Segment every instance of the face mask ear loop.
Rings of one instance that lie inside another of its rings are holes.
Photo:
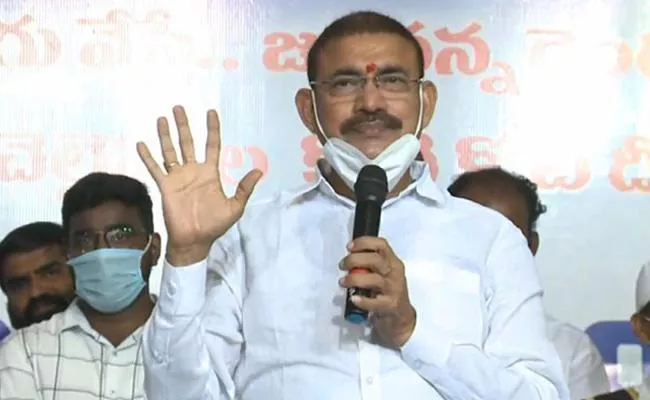
[[[151,245],[153,240],[153,236],[152,234],[148,234],[148,241],[144,249],[143,248],[143,253],[146,253],[149,249]]]
[[[415,131],[414,133],[415,137],[419,139],[421,135],[422,126],[423,120],[423,86],[421,82],[420,82],[418,86],[418,95],[419,99],[418,114],[418,118]]]
[[[325,133],[321,123],[320,120],[317,109],[316,99],[315,95],[314,90],[311,90],[312,106],[316,125],[318,130],[317,134],[322,137],[324,141],[328,141],[328,137]]]

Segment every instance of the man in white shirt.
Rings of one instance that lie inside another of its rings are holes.
[[[160,252],[160,236],[153,231],[152,202],[145,185],[129,177],[102,173],[93,173],[76,182],[65,194],[62,207],[62,218],[66,239],[68,262],[74,270],[77,299],[63,312],[55,315],[51,319],[14,332],[0,347],[0,400],[19,399],[54,399],[77,400],[113,399],[144,399],[141,342],[142,327],[149,316],[154,306],[147,284],[151,269],[157,262]]]
[[[473,201],[499,212],[511,221],[523,234],[533,255],[537,253],[539,245],[539,238],[536,226],[538,219],[546,210],[537,193],[537,185],[525,177],[508,172],[498,167],[494,167],[463,173],[447,188],[452,195]],[[579,400],[596,395],[609,392],[610,387],[603,360],[599,352],[587,334],[578,328],[547,315],[547,334],[556,347],[561,359],[565,378],[568,383],[572,399]]]
[[[308,54],[308,73],[311,89],[300,89],[295,102],[304,125],[325,144],[317,182],[244,208],[261,173],[255,170],[245,175],[232,198],[225,197],[219,178],[219,123],[216,111],[209,111],[205,164],[197,161],[184,110],[174,107],[182,159],[176,155],[166,119],[157,121],[166,174],[158,165],[143,142],[138,144],[139,154],[161,190],[164,216],[169,238],[159,301],[144,333],[145,386],[148,398],[181,400],[250,399],[281,400],[309,399],[510,400],[569,399],[556,352],[546,337],[540,287],[531,256],[520,233],[504,218],[468,201],[453,198],[435,185],[424,163],[414,161],[420,149],[418,137],[431,120],[437,97],[435,85],[423,79],[424,67],[422,51],[413,35],[399,21],[370,11],[346,15],[326,28]],[[382,208],[380,238],[365,236],[351,241],[355,202],[353,185],[361,168],[371,162],[386,170],[389,196]],[[343,320],[344,296],[347,287],[371,288],[376,297],[352,297],[355,305],[372,313],[369,325],[354,325]],[[365,274],[347,274],[355,266],[370,271]]]

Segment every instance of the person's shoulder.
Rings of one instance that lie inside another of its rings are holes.
[[[33,348],[36,346],[40,347],[57,346],[61,325],[65,319],[64,312],[53,315],[50,319],[33,324],[24,328],[12,331],[0,344],[0,350],[5,356],[7,352],[14,352],[18,349],[22,351]]]
[[[564,336],[578,339],[579,338],[589,337],[585,332],[576,326],[564,321],[562,321],[550,315],[546,315],[546,320],[548,328]]]
[[[546,315],[546,321],[548,334],[549,338],[555,341],[562,341],[567,344],[571,348],[575,349],[582,348],[592,348],[593,346],[590,336],[583,330],[574,325],[564,321],[559,320],[549,315]]]
[[[457,218],[474,220],[481,223],[485,223],[499,226],[505,218],[503,215],[498,212],[473,201],[460,197],[455,197],[445,191],[444,207],[444,211]]]
[[[475,202],[465,199],[446,194],[445,205],[444,209],[454,221],[459,226],[471,229],[476,237],[481,236],[489,240],[494,241],[501,234],[521,236],[521,232],[508,219],[498,212]]]

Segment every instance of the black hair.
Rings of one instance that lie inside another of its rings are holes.
[[[307,71],[309,82],[317,81],[317,67],[318,57],[326,45],[331,41],[349,36],[363,34],[372,34],[385,33],[397,35],[412,43],[416,51],[417,59],[419,66],[419,78],[424,77],[424,56],[423,51],[419,43],[413,34],[400,22],[389,16],[372,11],[358,11],[346,15],[336,20],[326,27],[314,42],[308,53],[307,60]]]
[[[463,191],[474,185],[483,185],[487,186],[499,184],[505,184],[510,186],[524,198],[528,212],[528,221],[530,230],[534,231],[538,220],[541,215],[547,211],[547,207],[542,203],[538,194],[538,186],[529,179],[524,176],[504,170],[500,167],[491,167],[472,171],[466,172],[458,176],[448,188],[448,192],[453,196],[457,197],[461,195]]]
[[[58,245],[64,246],[65,236],[65,231],[61,225],[51,222],[34,222],[29,224],[23,225],[9,232],[0,242],[0,287],[5,294],[6,292],[4,281],[4,266],[8,258],[12,255],[19,253],[27,253],[47,246]]]
[[[62,208],[62,221],[65,232],[69,231],[70,220],[74,215],[112,201],[118,202],[124,205],[137,208],[143,226],[149,234],[154,232],[153,215],[152,209],[153,207],[152,200],[145,185],[137,180],[124,175],[96,172],[87,175],[79,180],[64,193]]]

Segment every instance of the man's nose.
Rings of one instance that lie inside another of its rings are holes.
[[[34,298],[38,298],[39,297],[45,293],[47,289],[45,284],[42,279],[40,279],[37,277],[33,277],[30,282],[29,285],[29,294],[32,299]]]
[[[384,96],[379,88],[375,79],[369,78],[366,82],[360,95],[358,98],[357,111],[362,110],[373,113],[386,108],[386,102]]]
[[[98,232],[95,236],[94,250],[95,249],[107,248],[110,247],[105,237],[105,234],[101,233]]]

